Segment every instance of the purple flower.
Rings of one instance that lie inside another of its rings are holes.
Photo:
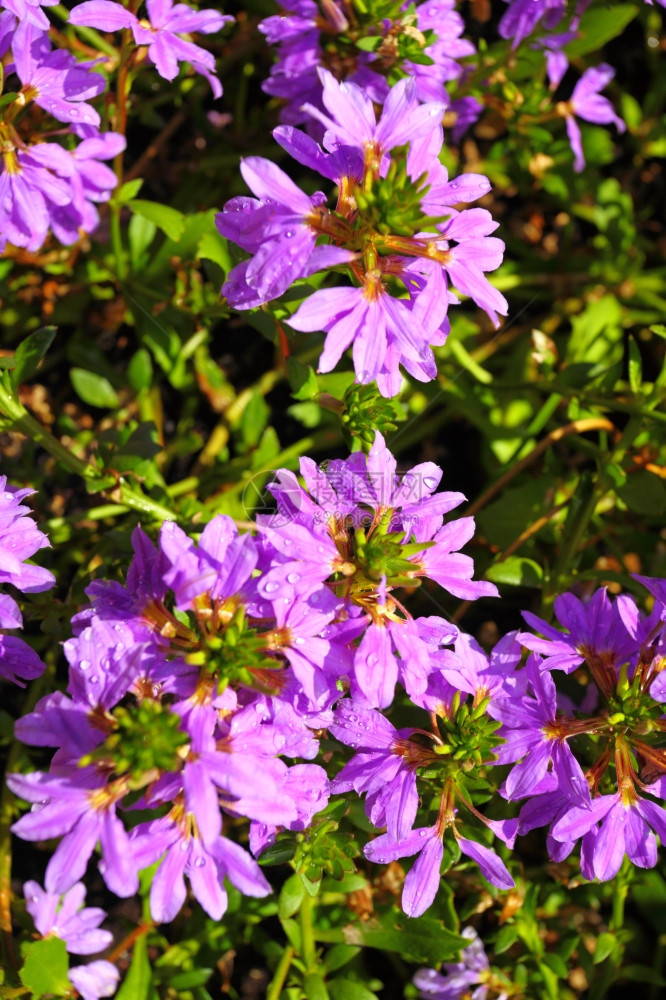
[[[0,584],[10,584],[25,593],[37,593],[51,588],[56,580],[50,571],[25,562],[40,549],[49,546],[49,540],[36,526],[33,520],[28,516],[32,511],[20,501],[36,492],[28,488],[21,489],[7,485],[6,476],[0,476]],[[40,658],[24,641],[16,637],[0,634],[0,676],[20,686],[23,680],[32,680],[41,675],[45,667]],[[0,629],[23,628],[23,619],[16,601],[8,595],[0,593]]]
[[[101,842],[103,860],[99,867],[108,886],[115,894],[124,897],[133,895],[138,889],[137,875],[131,859],[128,836],[115,810],[116,801],[125,790],[119,791],[96,774],[94,768],[88,767],[53,775],[38,773],[8,775],[7,782],[14,794],[35,804],[38,808],[26,814],[13,825],[12,831],[26,840],[46,840],[56,837],[63,837],[47,866],[45,883],[48,893],[66,892],[82,877],[97,841]]]
[[[25,103],[33,101],[61,122],[81,122],[96,126],[100,125],[100,115],[86,101],[99,95],[105,88],[105,80],[101,75],[90,71],[85,64],[78,63],[71,55],[62,49],[52,51],[48,36],[27,20],[19,23],[15,33],[12,48],[15,70],[22,84],[21,94]]]
[[[118,180],[114,173],[95,160],[111,157],[124,147],[124,137],[109,132],[104,137],[85,139],[80,150],[68,151],[55,143],[44,142],[26,147],[7,125],[5,154],[0,169],[0,249],[8,242],[35,252],[42,246],[50,226],[58,238],[68,246],[80,237],[79,229],[93,233],[100,220],[92,202],[107,201]]]
[[[499,33],[504,39],[513,38],[513,48],[517,47],[520,42],[534,30],[539,21],[543,20],[544,27],[549,30],[556,28],[566,11],[566,0],[507,0],[510,5],[499,24]]]
[[[407,835],[413,824],[418,806],[418,796],[416,788],[416,771],[419,766],[426,766],[437,758],[433,751],[409,740],[414,730],[410,729],[398,730],[378,711],[360,706],[346,698],[338,705],[330,732],[343,743],[358,751],[334,778],[331,787],[333,794],[353,790],[360,794],[367,793],[366,812],[372,823],[377,827],[387,826],[391,839],[398,840]]]
[[[632,863],[643,868],[653,868],[657,861],[657,850],[654,830],[664,844],[666,837],[666,811],[650,800],[639,797],[631,786],[611,795],[603,795],[593,800],[592,804],[586,808],[573,807],[556,821],[551,830],[551,834],[556,841],[574,841],[591,831],[594,835],[591,857],[593,876],[605,882],[617,874],[626,853]]]
[[[604,587],[596,591],[587,604],[583,604],[574,594],[568,593],[557,597],[554,603],[555,615],[568,634],[561,631],[529,612],[523,612],[523,616],[529,625],[547,638],[543,639],[526,632],[519,632],[517,639],[523,646],[544,656],[543,670],[562,670],[569,674],[586,661],[600,677],[608,677],[608,685],[613,686],[620,667],[635,650],[635,640],[628,634],[620,613],[620,605],[611,603]]]
[[[324,148],[332,149],[342,145],[363,149],[365,162],[371,159],[379,165],[386,153],[395,147],[403,145],[432,132],[439,127],[445,108],[441,102],[431,102],[421,105],[415,104],[415,83],[408,79],[399,80],[389,91],[378,120],[371,100],[358,86],[338,82],[326,69],[320,69],[319,74],[322,84],[322,100],[328,115],[312,105],[304,104],[303,109],[325,126]]]
[[[523,697],[520,701],[504,701],[496,706],[493,713],[503,724],[499,734],[505,741],[496,751],[500,765],[525,758],[509,772],[505,785],[508,799],[520,798],[533,793],[550,766],[558,779],[559,787],[570,799],[582,808],[588,807],[590,799],[588,785],[580,765],[566,742],[571,730],[557,717],[556,690],[551,674],[543,668],[540,657],[532,655],[525,670],[536,699]]]
[[[364,849],[365,856],[373,862],[384,864],[404,857],[419,855],[405,880],[402,897],[402,908],[408,916],[417,917],[423,914],[432,904],[439,888],[441,863],[443,858],[443,847],[442,836],[447,827],[451,826],[460,850],[478,864],[482,874],[490,883],[502,889],[512,888],[515,884],[502,860],[490,849],[476,842],[460,836],[454,826],[453,814],[444,821],[440,820],[433,826],[413,829],[407,836],[397,840],[386,833],[368,843]]]
[[[44,31],[48,31],[51,27],[50,22],[41,8],[43,6],[53,6],[58,0],[2,0],[0,5],[13,14],[21,22],[25,21]]]
[[[50,546],[48,539],[36,526],[33,520],[26,515],[31,513],[29,508],[21,504],[22,499],[35,493],[33,489],[8,486],[6,476],[0,476],[0,584],[9,583],[25,593],[37,593],[48,589],[54,585],[55,579],[51,571],[26,563],[39,549]]]
[[[99,926],[106,917],[105,911],[99,908],[83,907],[86,891],[85,886],[79,882],[61,897],[59,893],[46,892],[35,881],[27,881],[23,888],[27,910],[32,917],[36,928],[43,937],[56,936],[65,942],[68,952],[80,955],[95,954],[107,948],[114,940],[110,931],[100,930]]]
[[[118,986],[120,975],[116,966],[106,960],[96,960],[85,965],[72,967],[69,971],[69,978],[84,1000],[98,1000],[102,997],[110,997],[114,995]]]
[[[617,116],[609,100],[598,93],[613,79],[615,72],[608,64],[601,64],[585,71],[575,86],[570,100],[561,105],[566,118],[566,127],[571,147],[574,154],[574,167],[577,172],[584,170],[585,162],[583,154],[581,132],[574,116],[595,124],[615,124],[619,132],[623,132],[627,129],[624,121]]]
[[[249,157],[241,162],[241,173],[258,200],[243,197],[232,199],[216,217],[216,225],[222,235],[233,240],[253,255],[252,260],[233,269],[222,291],[232,299],[238,308],[247,308],[279,296],[296,280],[321,268],[350,261],[354,255],[342,249],[328,248],[326,254],[316,252],[318,210],[325,204],[326,197],[320,191],[311,196],[305,195],[283,171],[270,161],[259,157]],[[255,293],[256,300],[237,301],[234,294],[239,279]]]
[[[150,901],[151,913],[157,922],[169,922],[174,919],[185,901],[186,891],[184,877],[188,877],[194,894],[206,912],[215,920],[220,920],[227,908],[227,894],[223,884],[226,878],[245,895],[264,897],[272,890],[255,861],[239,846],[227,838],[219,837],[207,847],[193,830],[191,822],[181,805],[177,803],[167,816],[140,825],[132,831],[131,844],[135,864],[142,870],[164,856],[151,882]]]
[[[179,36],[192,32],[215,33],[234,18],[208,8],[196,11],[185,4],[173,4],[172,0],[145,0],[149,18],[139,18],[133,13],[112,0],[87,0],[72,9],[69,20],[71,24],[93,27],[105,31],[115,31],[124,28],[131,29],[137,45],[148,45],[148,56],[164,79],[173,80],[178,72],[178,62],[188,61],[196,71],[206,77],[211,85],[215,98],[222,95],[222,87],[215,74],[215,62],[212,53]]]

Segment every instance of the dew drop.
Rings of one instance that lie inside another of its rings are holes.
[[[82,671],[86,671],[90,666],[90,661],[83,659],[82,661],[81,659],[79,666]]]
[[[300,579],[300,573],[292,572],[287,575],[287,581],[292,584],[297,583]]]
[[[303,637],[296,637],[294,640],[294,645],[300,645],[304,644],[305,641]]]
[[[292,238],[294,234],[293,235],[293,231],[289,230],[285,233],[286,238]]]
[[[264,837],[266,835],[267,831],[267,826],[264,824],[260,824],[258,828],[258,832],[260,837]]]
[[[419,831],[419,836],[423,838],[424,837],[427,835],[427,831],[423,829]]]
[[[357,716],[354,714],[350,714],[348,717],[350,722],[352,722],[353,723],[357,721]]]
[[[291,547],[293,544],[293,539],[289,538],[285,538],[284,541],[284,546],[287,547]]]
[[[187,851],[189,848],[189,844],[187,841],[183,840],[180,844],[180,850],[183,851]]]
[[[30,901],[34,903],[38,902],[38,897],[37,895],[33,895],[30,897]]]
[[[70,117],[73,118],[77,118],[79,117],[79,113],[78,109],[74,108],[70,108]]]
[[[367,666],[371,668],[375,666],[378,662],[378,657],[375,653],[371,653],[366,657],[366,662]]]
[[[99,677],[96,675],[94,675],[90,677],[90,682],[91,684],[95,684],[99,683]]]
[[[279,584],[276,582],[269,582],[264,585],[264,590],[268,593],[273,593],[279,590]]]
[[[195,859],[194,865],[196,868],[200,868],[204,867],[206,863],[206,859],[202,856],[200,856]]]

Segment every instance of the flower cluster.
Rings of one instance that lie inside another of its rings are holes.
[[[125,135],[111,131],[100,132],[101,117],[91,102],[106,89],[106,81],[95,61],[79,61],[63,47],[52,48],[49,23],[40,5],[26,0],[7,0],[0,16],[0,55],[11,53],[5,76],[7,84],[0,121],[0,252],[9,244],[37,252],[51,231],[63,245],[72,245],[83,233],[92,234],[99,226],[98,204],[109,201],[118,177],[105,162],[119,156],[126,147]],[[147,0],[149,18],[141,19],[113,0],[90,0],[72,8],[69,24],[91,26],[110,31],[131,27],[137,46],[147,46],[147,54],[162,77],[171,80],[177,75],[179,61],[187,61],[209,80],[216,97],[222,93],[212,54],[180,36],[186,32],[217,32],[232,18],[211,10],[196,11],[183,4],[172,5],[171,0]]]
[[[48,539],[36,526],[30,515],[30,509],[20,502],[35,492],[29,488],[21,489],[8,485],[5,476],[0,476],[0,585],[9,584],[24,593],[38,593],[50,589],[56,581],[50,571],[27,562],[39,549],[49,546]],[[31,680],[41,675],[45,665],[27,643],[20,639],[0,632],[0,676],[22,686],[22,680]],[[21,629],[23,624],[21,612],[15,600],[8,594],[0,592],[0,629]]]
[[[373,766],[387,767],[406,795],[402,811],[371,795],[373,823],[389,814],[394,853],[402,849],[416,812],[415,768],[433,757],[374,711],[391,703],[398,678],[415,701],[453,726],[448,736],[438,737],[434,759],[445,762],[445,809],[434,828],[440,848],[442,832],[452,827],[462,849],[503,885],[512,884],[501,863],[485,847],[458,836],[454,821],[452,768],[486,759],[495,740],[477,721],[483,708],[465,717],[459,691],[495,689],[498,663],[477,666],[472,651],[466,679],[452,687],[448,679],[461,653],[441,649],[453,641],[463,645],[456,628],[438,616],[413,619],[396,595],[397,588],[415,588],[427,577],[466,600],[497,594],[493,584],[472,581],[473,561],[457,551],[474,531],[471,517],[443,524],[443,516],[464,499],[457,493],[434,493],[442,472],[430,462],[398,477],[395,462],[379,434],[369,455],[332,462],[324,473],[309,458],[301,461],[307,491],[284,469],[273,486],[278,513],[261,518],[259,538],[239,534],[230,517],[218,516],[205,527],[196,545],[174,522],[165,522],[156,547],[138,527],[133,534],[134,556],[125,585],[99,579],[88,588],[91,605],[74,618],[75,636],[64,644],[70,672],[67,693],[50,694],[16,724],[16,735],[28,744],[58,748],[49,773],[14,774],[7,779],[15,794],[35,804],[12,828],[27,840],[62,839],[46,867],[46,892],[65,893],[81,878],[97,842],[101,844],[100,870],[111,891],[124,897],[136,892],[138,871],[161,859],[151,887],[151,912],[157,921],[173,920],[185,897],[185,876],[206,912],[218,919],[226,909],[225,877],[245,894],[263,896],[270,888],[253,858],[226,834],[240,816],[250,820],[249,846],[256,856],[272,843],[280,829],[303,830],[326,804],[330,789],[325,770],[314,763],[285,764],[284,757],[313,760],[319,748],[313,731],[328,726],[346,744],[367,746],[367,732],[352,740],[342,732],[362,712],[370,730],[379,727]],[[119,812],[138,797],[145,808],[159,811],[127,833]],[[356,790],[378,792],[376,777],[369,776]],[[334,713],[333,706],[348,689],[355,701],[344,700]]]
[[[666,727],[663,712],[666,689],[663,680],[666,609],[665,581],[637,578],[652,594],[656,604],[650,616],[642,617],[632,596],[622,595],[612,602],[603,588],[585,605],[571,593],[560,596],[555,603],[555,612],[564,632],[525,612],[527,623],[544,637],[521,631],[517,639],[532,652],[526,668],[528,691],[520,703],[500,705],[495,715],[503,724],[500,734],[506,742],[497,750],[500,763],[520,762],[511,769],[502,790],[507,799],[529,799],[520,810],[519,833],[549,825],[548,845],[552,860],[564,860],[581,839],[581,868],[586,878],[610,879],[617,873],[625,855],[638,867],[653,867],[657,859],[655,832],[663,843],[666,836],[666,811],[656,800],[666,799],[666,753],[663,746]],[[554,675],[559,671],[579,677],[584,694],[580,703],[555,691]]]
[[[449,330],[448,303],[457,301],[451,285],[485,310],[497,326],[497,313],[507,314],[507,302],[484,275],[500,265],[505,244],[490,235],[497,226],[486,209],[455,209],[456,205],[472,201],[489,191],[489,182],[481,175],[469,174],[450,180],[438,157],[442,144],[442,103],[418,103],[414,80],[401,80],[391,88],[378,119],[368,95],[353,83],[340,84],[328,71],[320,70],[325,112],[311,104],[303,107],[326,128],[322,146],[304,133],[287,125],[274,130],[275,139],[297,160],[338,185],[336,208],[328,209],[325,194],[305,195],[274,163],[254,156],[242,162],[242,174],[257,198],[238,197],[228,202],[216,220],[219,231],[253,256],[232,270],[222,291],[236,309],[253,308],[281,295],[296,280],[326,269],[344,270],[353,284],[318,291],[307,299],[288,322],[297,331],[327,331],[326,341],[319,370],[329,372],[351,344],[358,383],[375,381],[384,396],[396,396],[401,384],[400,365],[421,382],[435,378],[436,366],[431,346],[443,343]]]
[[[277,47],[277,59],[263,88],[266,92],[283,100],[282,122],[293,125],[305,123],[317,135],[317,126],[302,107],[307,103],[322,108],[322,85],[317,71],[319,67],[327,69],[339,80],[354,82],[374,103],[383,104],[389,94],[389,86],[405,76],[415,79],[417,100],[449,104],[445,83],[460,78],[464,70],[459,61],[475,53],[474,44],[460,37],[464,29],[463,19],[455,9],[455,0],[435,0],[408,6],[400,1],[382,5],[380,10],[339,0],[317,3],[312,0],[281,3],[281,13],[265,19],[259,26],[270,44]]]

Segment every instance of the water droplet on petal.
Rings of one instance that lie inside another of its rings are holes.
[[[180,850],[183,851],[187,851],[189,848],[189,844],[186,840],[182,840],[180,844]]]
[[[195,868],[200,868],[204,867],[206,863],[206,859],[202,856],[200,856],[195,859],[194,864]]]
[[[81,670],[86,671],[90,666],[90,661],[84,659],[82,660],[81,660],[79,665]]]
[[[91,684],[95,684],[99,683],[99,677],[96,675],[94,675],[90,677],[90,682]]]
[[[292,584],[297,583],[300,579],[300,573],[292,572],[287,575],[287,581]]]
[[[378,655],[372,653],[367,656],[366,661],[367,666],[371,668],[375,666],[378,662]]]
[[[353,723],[357,721],[357,716],[354,714],[350,714],[348,717],[350,722],[352,722]]]
[[[427,831],[424,829],[423,829],[419,831],[419,836],[423,838],[424,837],[427,835]]]
[[[265,584],[263,589],[268,593],[273,593],[279,590],[279,584],[273,581]]]

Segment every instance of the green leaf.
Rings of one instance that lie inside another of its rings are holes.
[[[316,375],[312,367],[303,364],[293,357],[287,356],[287,372],[290,385],[292,389],[292,394],[295,399],[303,401],[315,398],[319,393],[319,388]]]
[[[139,348],[130,360],[127,371],[128,380],[131,387],[137,392],[150,386],[153,375],[153,368],[150,353],[144,348]]]
[[[302,903],[305,896],[305,887],[301,878],[298,874],[293,874],[285,882],[280,892],[278,903],[278,916],[282,919],[288,918],[298,911]]]
[[[211,260],[219,266],[226,274],[233,267],[232,262],[229,252],[227,242],[217,231],[211,231],[204,234],[200,239],[197,248],[197,257],[201,259]]]
[[[657,324],[650,327],[650,331],[660,337],[666,338],[666,325],[661,324]]]
[[[374,35],[370,36],[366,36],[358,39],[355,43],[356,47],[363,51],[372,52],[380,46],[384,40],[382,35]]]
[[[506,951],[514,944],[518,937],[518,929],[513,925],[507,925],[502,927],[497,936],[494,946],[494,954],[498,955]]]
[[[147,219],[159,228],[174,242],[179,241],[185,229],[185,219],[183,213],[169,206],[156,202],[134,199],[128,203],[133,212]]]
[[[197,968],[191,970],[179,973],[167,980],[165,985],[174,990],[181,990],[192,989],[193,987],[204,986],[209,980],[214,973],[214,969],[208,968]]]
[[[302,945],[302,938],[300,926],[298,922],[290,918],[282,920],[282,927],[289,942],[297,953],[300,954]]]
[[[279,840],[262,852],[258,860],[259,866],[271,866],[283,864],[289,862],[294,856],[296,848],[296,843],[292,836],[283,840]]]
[[[548,966],[559,978],[566,979],[569,971],[566,964],[560,955],[553,953],[548,953],[544,955],[542,960],[544,964]]]
[[[119,404],[119,397],[107,378],[81,368],[71,368],[70,375],[72,384],[77,394],[85,404],[102,408],[117,408]]]
[[[604,961],[615,950],[617,943],[615,935],[609,932],[604,932],[597,938],[593,961],[594,964],[599,964]]]
[[[636,964],[625,966],[621,971],[621,977],[632,981],[650,983],[662,987],[666,987],[666,980],[655,970],[646,966]]]
[[[20,344],[15,353],[12,377],[12,382],[15,387],[28,380],[36,372],[40,362],[52,344],[56,331],[55,326],[48,326],[40,329],[31,334]]]
[[[143,184],[143,178],[137,178],[123,184],[120,189],[116,192],[114,200],[120,204],[126,204],[130,202],[140,190]]]
[[[604,6],[587,11],[582,17],[578,30],[576,38],[563,48],[569,61],[591,52],[600,50],[607,42],[621,34],[624,29],[636,15],[638,10],[637,6],[626,4],[620,4],[612,7]]]
[[[630,336],[628,346],[628,375],[630,387],[634,394],[638,394],[640,390],[642,379],[642,360],[640,351],[634,338]]]
[[[362,950],[359,946],[355,946],[343,944],[337,944],[328,950],[323,963],[326,969],[329,973],[337,970],[352,961]],[[330,986],[334,985],[331,982]]]
[[[517,556],[511,556],[506,559],[489,567],[485,574],[487,579],[493,582],[515,586],[539,588],[543,581],[543,572],[541,568],[534,560]]]
[[[255,391],[243,410],[240,422],[240,428],[244,444],[250,448],[257,445],[267,424],[270,413],[269,408],[261,394]]]
[[[128,239],[131,259],[136,268],[142,262],[142,255],[146,253],[153,241],[157,232],[157,227],[154,222],[135,213],[130,220],[128,228]]]
[[[24,964],[19,973],[22,984],[30,990],[34,999],[46,994],[61,996],[72,989],[68,976],[69,964],[65,942],[55,937],[49,937],[27,945],[24,952],[25,956]]]
[[[394,918],[393,914],[389,913],[380,921],[375,919],[362,923],[350,924],[342,928],[346,943],[371,947],[381,950],[399,953],[405,961],[431,965],[457,956],[461,949],[467,946],[468,940],[445,929],[439,921],[426,917],[410,919],[400,914]]]
[[[130,967],[116,995],[114,1000],[147,1000],[152,994],[152,972],[147,949],[147,935],[142,935],[135,942]]]
[[[303,988],[306,997],[310,1000],[329,1000],[329,994],[322,976],[318,973],[309,973],[304,980]]]
[[[377,1000],[377,995],[361,983],[355,980],[341,977],[328,982],[328,990],[331,1000]]]
[[[657,476],[645,470],[640,470],[627,478],[626,484],[617,490],[617,494],[632,512],[639,515],[659,517],[666,508],[666,487],[663,481]]]
[[[557,979],[557,977],[551,968],[542,962],[538,965],[546,991],[549,1000],[559,1000],[560,996]]]
[[[0,109],[1,109],[14,102],[20,95],[16,92],[7,92],[0,97]]]

